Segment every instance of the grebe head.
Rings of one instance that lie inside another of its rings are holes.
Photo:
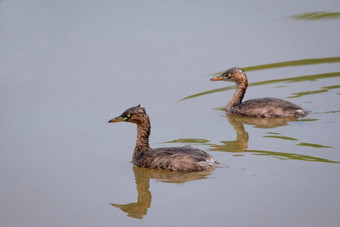
[[[138,106],[132,107],[126,110],[119,116],[112,119],[108,121],[108,123],[125,122],[129,122],[137,124],[142,123],[145,118],[149,118],[148,117],[145,111],[145,108],[142,107],[141,108],[139,104]]]
[[[235,67],[229,69],[223,73],[221,75],[211,79],[209,80],[214,81],[231,81],[237,83],[241,83],[246,80],[246,76],[244,72],[241,68]]]

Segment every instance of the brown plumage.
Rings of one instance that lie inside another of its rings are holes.
[[[231,81],[236,83],[236,90],[233,96],[226,106],[226,112],[231,114],[247,116],[256,117],[301,117],[307,115],[308,112],[302,108],[290,102],[281,99],[275,98],[265,98],[251,99],[242,103],[242,100],[246,91],[248,85],[248,81],[246,75],[242,69],[237,67],[234,67],[226,71],[219,76],[211,79],[213,81]]]
[[[132,160],[136,166],[155,169],[162,169],[176,171],[198,171],[207,169],[215,165],[214,158],[205,152],[199,149],[188,146],[182,147],[168,147],[152,149],[149,145],[149,139],[151,128],[150,120],[143,107],[138,106],[129,108],[119,116],[110,120],[109,123],[120,122],[124,121],[134,123],[137,125],[137,139]]]

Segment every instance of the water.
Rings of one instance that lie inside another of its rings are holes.
[[[0,5],[0,76],[1,82],[0,143],[1,155],[0,226],[207,226],[338,226],[340,209],[339,90],[340,54],[339,1],[232,1],[173,1],[169,2],[149,1],[145,2],[95,1],[15,1],[1,0]],[[152,123],[151,146],[156,147],[188,144],[206,150],[220,163],[215,170],[186,174],[135,168],[130,162],[137,130],[133,124],[106,124],[108,120],[130,107],[139,104],[145,107]],[[234,66],[244,67],[250,83],[245,99],[269,96],[286,99],[309,110],[310,114],[300,121],[260,120],[228,116],[221,110],[232,95],[234,87],[229,83],[208,81],[212,75]]]

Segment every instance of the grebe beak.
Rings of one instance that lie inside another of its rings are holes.
[[[108,121],[108,123],[113,123],[120,122],[124,121],[124,118],[120,116],[115,118],[114,118]]]
[[[223,79],[223,77],[221,76],[219,76],[217,77],[209,79],[212,81],[222,81]]]

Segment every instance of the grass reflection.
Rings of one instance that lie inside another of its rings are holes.
[[[190,144],[188,143],[193,144],[206,144],[211,141],[203,139],[191,138],[181,138],[183,139],[179,139],[165,142],[163,143],[186,143]]]
[[[133,166],[133,169],[138,196],[137,197],[137,202],[122,204],[110,203],[110,205],[118,208],[124,212],[130,217],[138,219],[142,219],[146,215],[148,210],[151,206],[152,196],[150,190],[150,179],[156,179],[162,182],[171,183],[175,183],[179,184],[195,180],[206,179],[215,168],[211,168],[203,171],[191,172],[185,172],[171,171],[150,169],[144,168],[140,168],[136,166]]]
[[[299,142],[301,143],[297,144],[299,146],[304,146],[318,148],[331,148],[333,147],[318,144],[310,143]]]
[[[290,121],[296,121],[298,118],[254,118],[242,116],[238,116],[226,114],[228,121],[233,127],[236,133],[236,140],[225,141],[221,141],[220,140],[221,144],[212,144],[209,140],[203,139],[181,139],[165,142],[168,143],[191,143],[191,141],[194,143],[209,146],[207,150],[212,151],[216,151],[231,152],[238,156],[238,154],[245,152],[250,153],[254,155],[262,155],[273,156],[271,157],[287,160],[314,161],[312,162],[338,163],[340,162],[332,161],[327,159],[306,155],[290,153],[272,151],[258,150],[254,150],[248,149],[249,134],[247,132],[244,127],[244,124],[252,125],[256,128],[274,128],[288,125]],[[283,136],[278,133],[272,132],[268,132],[264,137],[298,142],[297,146],[308,146],[316,148],[331,148],[331,147],[318,144],[310,143],[299,142],[298,139],[291,137]]]
[[[269,69],[286,67],[297,66],[311,65],[329,63],[335,63],[340,62],[340,56],[336,56],[338,57],[321,58],[301,59],[299,60],[285,61],[273,63],[259,65],[253,66],[243,67],[244,72],[245,71],[252,71]],[[209,75],[219,75],[223,73],[224,72],[217,72]]]
[[[327,146],[319,144],[311,143],[300,142],[300,143],[296,145],[299,146],[304,146],[316,148],[332,148],[331,146]],[[269,138],[274,138],[284,140],[299,141],[295,138],[283,136],[270,135],[268,136],[264,136],[262,137]]]
[[[292,96],[286,97],[289,98],[294,98],[303,96],[308,95],[320,93],[327,92],[331,89],[336,89],[340,88],[340,85],[337,85],[333,86],[329,86],[323,87],[323,88],[319,90],[309,91],[295,93],[291,93],[294,95]]]
[[[309,118],[311,119],[304,119],[306,118],[299,120],[301,121],[310,122],[314,121],[318,121],[320,119],[313,119]]]
[[[321,158],[305,155],[289,153],[279,152],[269,151],[253,150],[249,150],[246,152],[252,152],[254,156],[255,155],[260,155],[271,156],[279,159],[286,160],[291,160],[308,161],[315,162],[334,163],[338,163],[340,162],[332,161],[327,159]]]
[[[328,114],[330,113],[332,114],[336,113],[340,113],[340,110],[336,110],[334,111],[330,111],[324,112]]]
[[[295,138],[283,136],[265,136],[263,137],[270,138],[275,138],[284,140],[288,140],[297,141],[297,139]]]
[[[300,14],[294,15],[289,18],[295,19],[304,20],[313,20],[330,19],[339,19],[340,17],[340,12],[330,12],[321,11],[317,12],[311,12]]]

